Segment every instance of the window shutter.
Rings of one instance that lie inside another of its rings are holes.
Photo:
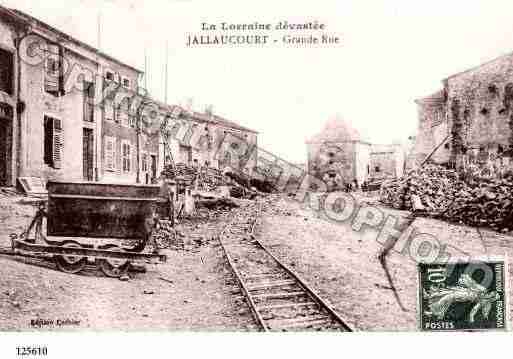
[[[106,100],[105,103],[105,119],[108,120],[112,121],[115,119],[114,108],[112,101],[108,100]]]
[[[54,57],[48,57],[45,62],[45,71],[44,88],[46,92],[54,94],[58,94],[59,88],[59,83],[58,78],[55,73],[56,69],[59,66]]]
[[[111,153],[112,161],[112,169],[115,170],[118,168],[117,159],[118,155],[117,154],[117,140],[114,138],[111,139],[112,143],[112,149]]]
[[[59,53],[58,62],[58,90],[60,95],[63,96],[65,95],[64,78],[65,74],[64,73],[64,57],[65,55],[63,46],[58,46],[58,55]]]
[[[83,120],[87,122],[94,122],[94,109],[93,104],[94,106],[95,88],[94,83],[86,81],[83,82],[84,92],[84,118]]]
[[[115,139],[108,137],[106,137],[105,142],[106,140],[105,147],[105,154],[106,168],[109,170],[113,170],[116,168],[115,161]]]
[[[63,135],[62,124],[61,120],[53,119],[53,167],[56,169],[61,169],[62,165]]]
[[[57,97],[61,89],[60,83],[61,75],[60,63],[59,59],[60,55],[59,45],[48,44],[48,53],[44,65],[45,65],[44,74],[44,87],[45,91],[54,95]]]

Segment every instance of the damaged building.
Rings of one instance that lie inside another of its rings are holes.
[[[402,144],[372,144],[371,147],[369,169],[369,177],[370,181],[377,181],[402,177],[405,169],[406,154]]]
[[[418,131],[412,157],[413,163],[417,165],[429,156],[431,162],[457,168],[467,168],[471,166],[485,167],[490,171],[501,171],[509,168],[513,144],[513,54],[507,54],[470,69],[451,76],[443,80],[443,88],[434,94],[416,101],[418,108]]]
[[[164,164],[179,163],[194,167],[204,166],[225,170],[229,168],[244,171],[249,171],[255,168],[257,159],[257,138],[258,132],[228,120],[209,111],[199,112],[186,109],[180,109],[177,116],[173,117],[167,128],[168,147],[163,148],[164,158]],[[168,116],[171,112],[176,113],[171,106],[162,104],[163,108],[168,110],[161,116]]]
[[[347,122],[338,117],[327,122],[321,132],[315,135],[307,141],[307,168],[308,172],[326,183],[328,191],[340,190],[345,188],[347,184],[360,187],[364,182],[400,177],[403,173],[405,157],[401,145],[374,145],[363,139],[359,132]]]

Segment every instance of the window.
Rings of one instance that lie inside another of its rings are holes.
[[[135,128],[136,126],[136,117],[131,115],[128,115],[128,123],[130,127]]]
[[[83,85],[84,93],[84,121],[89,122],[94,122],[94,106],[95,88],[94,83],[90,82],[84,81]]]
[[[13,92],[13,73],[14,75],[13,66],[14,65],[13,58],[13,54],[7,51],[0,49],[0,90],[12,96]]]
[[[143,172],[147,172],[148,170],[148,154],[145,152],[143,152],[141,158],[141,167]]]
[[[121,103],[118,104],[116,110],[115,119],[116,123],[119,123],[126,127],[135,127],[135,123],[134,121],[134,126],[132,126],[132,116],[129,115],[129,101],[128,99],[124,99]]]
[[[130,88],[130,80],[128,78],[124,77],[123,78],[122,83],[123,87],[128,88],[126,89]]]
[[[45,164],[56,169],[60,169],[62,164],[63,142],[62,144],[63,134],[62,125],[61,120],[56,119],[48,116],[44,116],[44,153],[43,155]]]
[[[106,120],[110,121],[114,121],[115,117],[114,107],[112,101],[108,100],[105,100],[104,111],[104,115]]]
[[[445,143],[444,146],[445,149],[449,149],[450,148],[450,144],[449,143]]]
[[[48,93],[57,96],[63,94],[63,86],[62,65],[61,60],[63,55],[62,52],[62,48],[58,45],[48,45],[46,57],[44,65],[44,90]]]
[[[105,137],[105,165],[106,169],[110,171],[114,171],[116,167],[115,162],[116,164],[115,158],[116,160],[116,139],[113,137]]]
[[[105,75],[105,79],[108,81],[115,81],[115,76],[114,72],[110,71],[107,70]]]
[[[375,166],[375,172],[380,172],[380,167],[379,166]]]
[[[131,148],[130,143],[126,142],[122,142],[122,166],[123,172],[127,173],[131,171]]]

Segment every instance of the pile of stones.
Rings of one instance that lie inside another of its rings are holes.
[[[383,183],[380,194],[380,201],[389,206],[399,209],[418,211],[424,212],[426,215],[452,222],[478,227],[487,227],[497,231],[506,232],[513,230],[513,173],[507,173],[500,177],[493,178],[487,177],[469,177],[455,171],[446,169],[440,166],[428,165],[408,173],[405,177]]]

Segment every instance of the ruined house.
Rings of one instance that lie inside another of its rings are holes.
[[[170,117],[160,138],[160,151],[163,165],[173,164],[184,164],[191,167],[207,166],[223,170],[229,168],[248,172],[256,167],[257,155],[257,138],[258,132],[235,123],[211,112],[199,112],[175,106],[159,103],[159,115],[163,123],[163,117]]]
[[[406,154],[401,144],[373,144],[362,139],[360,133],[347,122],[338,118],[336,118],[327,122],[321,132],[307,141],[307,169],[308,173],[323,181],[327,186],[327,191],[342,190],[348,184],[361,186],[364,182],[381,181],[385,179],[400,178],[404,173]]]
[[[360,186],[364,180],[368,179],[371,144],[363,140],[359,132],[342,119],[336,118],[327,122],[321,132],[311,138],[307,142],[307,169],[310,174],[324,181],[327,185],[329,191],[343,189],[347,183],[354,183],[355,179]]]
[[[370,181],[376,181],[402,177],[404,173],[406,156],[405,152],[401,144],[372,144],[371,147],[369,169],[369,177]]]
[[[443,89],[432,95],[416,101],[418,106],[419,124],[414,151],[414,156],[417,163],[433,152],[431,161],[459,168],[465,168],[470,165],[499,169],[506,169],[510,167],[510,161],[513,143],[513,54],[507,54],[470,69],[451,76],[443,80]]]

